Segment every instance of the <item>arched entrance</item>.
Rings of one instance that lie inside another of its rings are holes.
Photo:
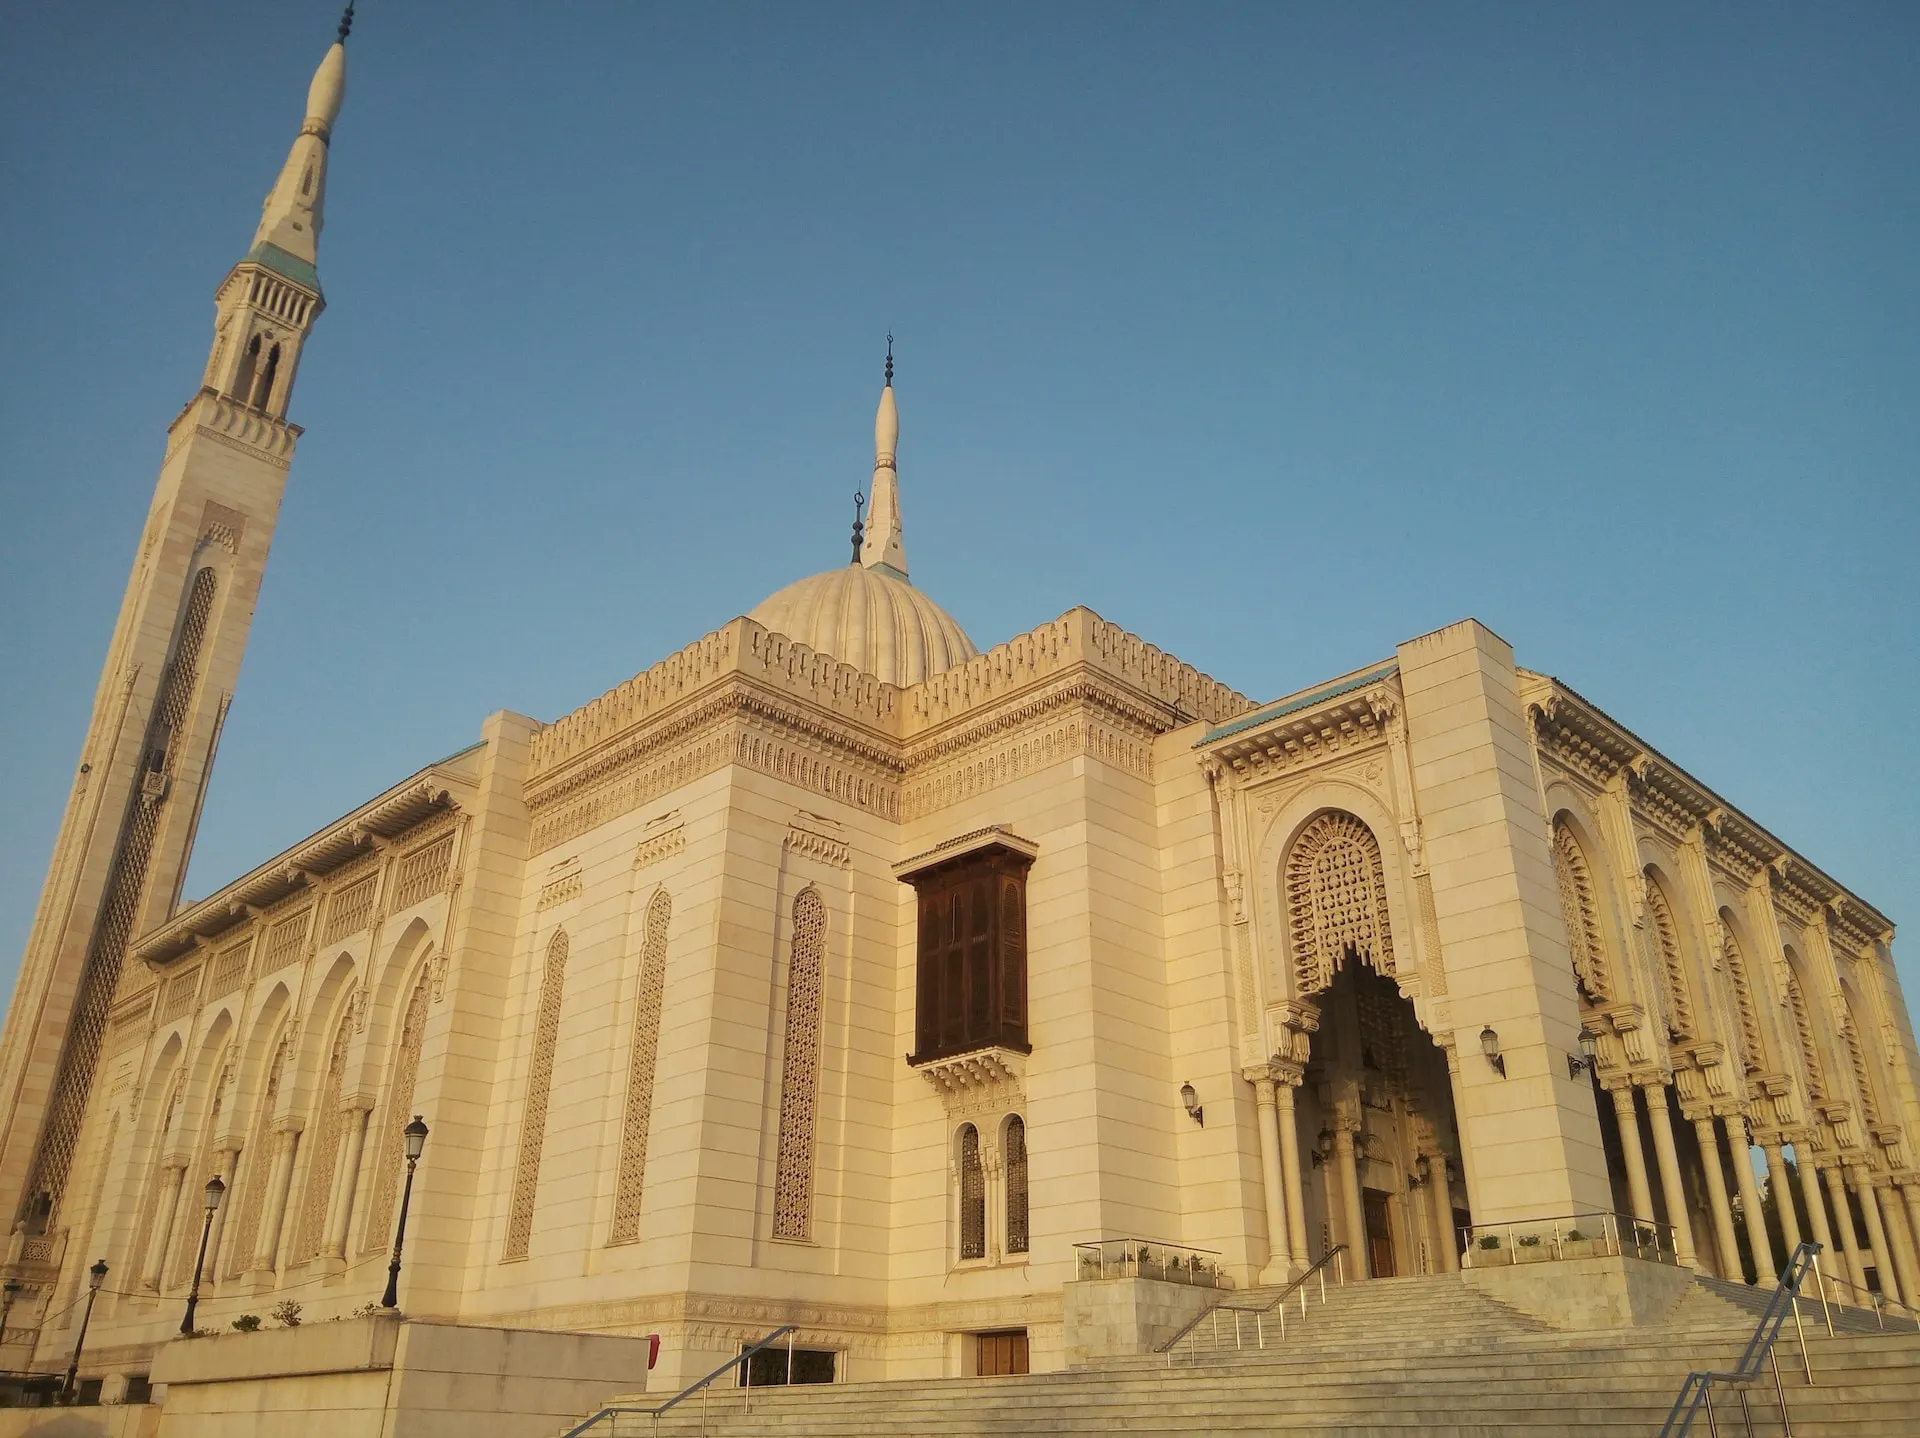
[[[1413,1005],[1398,989],[1385,866],[1376,835],[1357,815],[1337,810],[1324,812],[1305,825],[1289,847],[1283,871],[1294,991],[1315,1016],[1297,1029],[1310,1034],[1297,1104],[1297,1130],[1306,1182],[1301,1197],[1310,1252],[1316,1257],[1343,1242],[1349,1249],[1348,1273],[1376,1277],[1455,1271],[1461,1230],[1470,1222],[1447,1058],[1421,1027]]]
[[[1314,998],[1320,1012],[1299,1097],[1303,1163],[1310,1175],[1304,1196],[1310,1243],[1317,1257],[1337,1243],[1347,1243],[1349,1276],[1384,1277],[1446,1272],[1457,1269],[1461,1229],[1471,1222],[1459,1161],[1460,1148],[1446,1057],[1418,1024],[1412,1004],[1366,961],[1355,959],[1339,966],[1331,983]]]

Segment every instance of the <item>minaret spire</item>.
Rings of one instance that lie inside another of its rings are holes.
[[[324,200],[331,129],[340,112],[346,89],[346,39],[353,21],[353,4],[348,4],[339,23],[336,40],[323,57],[309,87],[305,117],[286,162],[264,204],[261,220],[248,258],[264,264],[291,279],[317,289],[317,241],[324,222]]]
[[[880,570],[904,581],[908,578],[899,500],[896,458],[899,424],[893,389],[893,337],[889,333],[882,391],[875,420],[875,458],[871,492],[871,505],[859,561],[868,568]]]

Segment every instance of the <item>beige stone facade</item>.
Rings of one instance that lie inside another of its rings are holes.
[[[319,298],[268,245],[223,287],[214,366],[175,432],[67,821],[0,1055],[12,1105],[3,1172],[20,1207],[8,1268],[29,1285],[7,1334],[6,1367],[64,1368],[95,1258],[113,1274],[90,1319],[87,1373],[142,1375],[178,1324],[203,1231],[201,1188],[217,1173],[229,1195],[209,1225],[199,1321],[212,1329],[292,1299],[310,1321],[352,1313],[380,1296],[405,1168],[400,1129],[417,1113],[432,1127],[412,1195],[401,1306],[430,1323],[664,1338],[655,1388],[678,1386],[786,1322],[845,1379],[969,1372],[983,1334],[1024,1333],[1035,1369],[1068,1361],[1062,1294],[1095,1239],[1180,1246],[1207,1280],[1246,1285],[1296,1272],[1340,1243],[1356,1273],[1450,1272],[1487,1225],[1620,1215],[1664,1232],[1683,1262],[1729,1277],[1771,1275],[1803,1227],[1842,1254],[1840,1280],[1920,1303],[1920,1118],[1914,1042],[1883,916],[1471,619],[1414,639],[1349,673],[1260,705],[1082,608],[983,652],[907,578],[893,386],[882,390],[873,527],[851,565],[788,586],[764,609],[798,634],[739,616],[553,723],[496,713],[471,747],[411,775],[202,901],[176,906],[187,845],[294,437],[283,390]],[[79,1085],[57,1193],[43,1177],[54,1074]],[[268,391],[225,370],[255,325],[285,347]],[[1802,1202],[1770,1233],[1752,1169],[1758,1151],[1782,1192],[1791,1147]],[[104,986],[94,1055],[61,1046],[86,985]],[[202,649],[180,659],[197,573],[219,585]],[[314,102],[296,157],[324,151],[344,74]],[[112,827],[155,821],[154,862],[134,875]],[[148,717],[170,665],[191,699],[176,723]],[[118,938],[91,918],[114,883],[137,900]]]

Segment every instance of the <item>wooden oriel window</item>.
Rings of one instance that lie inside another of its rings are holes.
[[[918,1064],[994,1046],[1030,1053],[1027,1031],[1026,879],[1032,856],[993,843],[903,877],[918,894],[916,1042],[908,1063]]]

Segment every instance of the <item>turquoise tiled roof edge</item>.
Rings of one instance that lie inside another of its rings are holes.
[[[1298,710],[1309,707],[1384,679],[1397,671],[1398,665],[1396,659],[1349,679],[1332,684],[1297,698],[1281,701],[1211,730],[1196,741],[1194,747],[1199,747]]]
[[[319,295],[321,291],[316,269],[313,265],[266,241],[260,241],[248,253],[245,260],[257,263]]]

